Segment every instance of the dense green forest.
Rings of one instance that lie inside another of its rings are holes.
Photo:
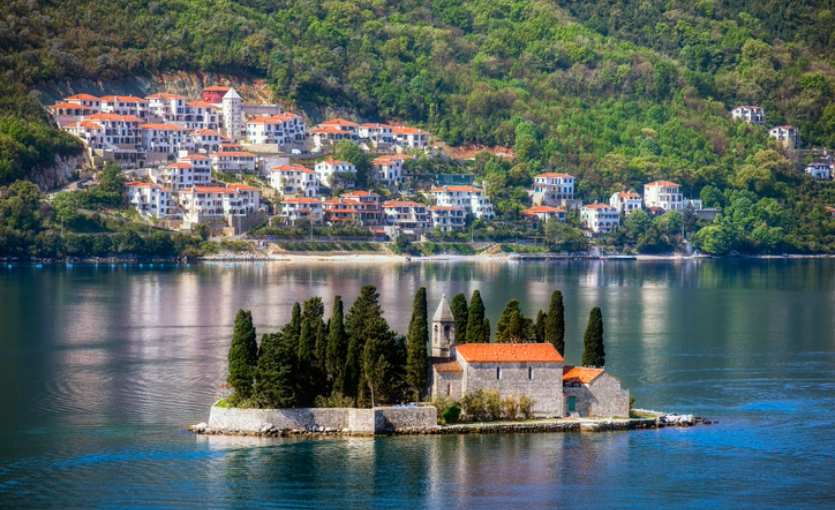
[[[71,77],[104,80],[164,70],[202,70],[266,78],[279,98],[353,108],[363,118],[399,119],[427,128],[449,144],[478,143],[511,146],[518,157],[511,163],[489,158],[478,159],[474,171],[492,187],[504,213],[523,206],[523,189],[539,171],[555,169],[578,175],[578,194],[587,203],[662,177],[683,183],[685,195],[706,197],[724,213],[693,239],[706,251],[803,252],[835,251],[835,227],[823,207],[835,203],[831,184],[813,183],[768,137],[765,129],[731,122],[727,110],[744,102],[765,106],[769,124],[788,123],[800,126],[805,146],[835,146],[835,72],[833,68],[835,8],[830,1],[769,2],[714,0],[577,1],[563,0],[360,0],[315,2],[307,0],[192,1],[188,0],[73,2],[18,0],[0,4],[0,183],[23,177],[30,166],[78,148],[72,139],[51,129],[27,87],[46,81]]]

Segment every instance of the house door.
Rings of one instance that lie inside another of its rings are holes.
[[[575,397],[571,396],[569,397],[568,398],[568,411],[570,412],[574,412],[575,410]]]

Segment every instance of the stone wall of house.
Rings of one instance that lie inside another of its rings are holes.
[[[462,391],[467,392],[474,392],[480,389],[497,389],[503,398],[514,394],[531,396],[535,401],[533,412],[536,417],[560,417],[565,415],[565,403],[563,395],[563,364],[559,362],[553,363],[529,363],[525,362],[511,363],[502,362],[498,364],[484,363],[469,363],[459,357],[459,361],[464,371]],[[502,371],[497,378],[497,367]],[[532,369],[529,378],[529,368]]]
[[[582,417],[629,417],[629,390],[622,390],[619,381],[609,374],[605,372],[587,385],[582,385],[578,387],[571,387],[567,386],[563,388],[566,397],[575,397],[575,411]]]
[[[375,433],[412,433],[425,432],[437,428],[437,412],[436,408],[429,406],[422,407],[415,406],[413,407],[400,407],[380,408],[374,409],[375,413]]]
[[[431,396],[445,396],[454,400],[459,400],[462,396],[462,372],[436,372],[432,370],[430,376],[430,380]]]

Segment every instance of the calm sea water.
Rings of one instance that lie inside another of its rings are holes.
[[[835,508],[835,261],[722,261],[515,264],[447,262],[367,267],[351,264],[289,265],[280,263],[178,267],[14,267],[0,272],[0,508],[428,508],[780,508]],[[623,433],[301,440],[196,437],[182,430],[205,419],[224,379],[225,360],[235,312],[240,308],[252,310],[259,333],[274,331],[289,318],[292,302],[321,294],[329,307],[336,293],[350,303],[364,284],[376,284],[392,327],[405,332],[415,289],[426,285],[433,310],[440,296],[480,289],[493,325],[505,302],[516,297],[530,316],[546,306],[554,288],[564,291],[567,316],[567,362],[579,362],[583,331],[590,308],[600,305],[605,318],[607,366],[632,392],[639,407],[689,413],[720,420],[719,425]]]

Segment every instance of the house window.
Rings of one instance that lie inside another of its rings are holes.
[[[532,367],[528,367],[528,379],[531,380],[532,380],[533,376]]]
[[[499,367],[497,367],[496,372],[496,376],[497,380],[500,380],[501,378],[501,368]]]
[[[447,386],[447,396],[450,396],[451,394],[451,386],[449,383]]]

